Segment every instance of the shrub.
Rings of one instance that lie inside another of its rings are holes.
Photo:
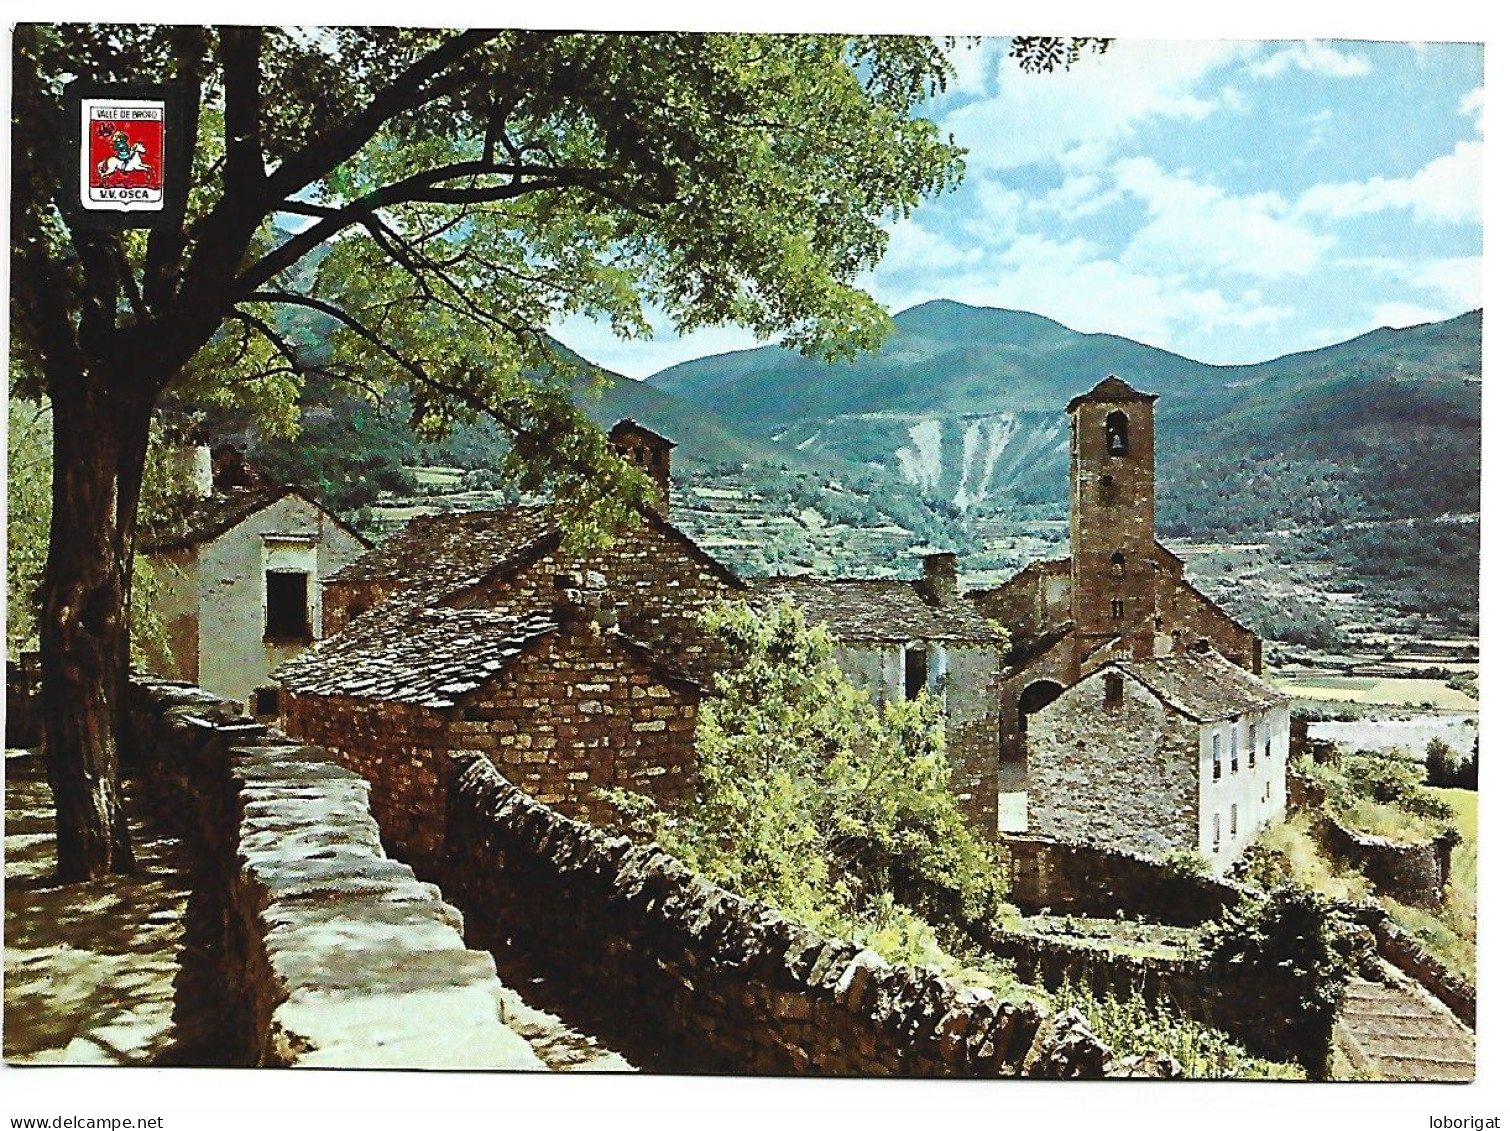
[[[970,830],[954,798],[944,746],[942,704],[930,696],[878,705],[839,670],[827,632],[806,627],[800,613],[785,603],[761,615],[742,605],[712,609],[705,623],[734,659],[702,706],[698,727],[699,784],[696,796],[674,811],[663,811],[637,796],[618,791],[608,795],[637,830],[654,838],[708,878],[742,895],[768,902],[821,929],[845,935],[889,925],[898,938],[919,938],[894,908],[902,904],[934,924],[990,920],[1003,913],[998,864],[993,851]]]
[[[1263,995],[1288,1003],[1290,1036],[1297,1058],[1315,1076],[1323,1074],[1332,1027],[1350,975],[1373,956],[1371,938],[1330,899],[1286,881],[1262,898],[1244,900],[1204,930],[1200,945],[1217,981],[1224,981],[1222,966],[1248,967],[1250,985],[1255,977],[1271,986]]]

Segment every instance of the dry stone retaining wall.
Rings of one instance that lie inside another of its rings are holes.
[[[1045,911],[1098,917],[1137,916],[1177,926],[1193,926],[1216,918],[1243,898],[1246,890],[1231,882],[1177,871],[1154,859],[1124,851],[1032,837],[1002,836],[1000,843],[1013,902],[1027,912]]]
[[[1349,906],[1354,918],[1370,930],[1374,937],[1380,956],[1414,979],[1445,1005],[1462,1021],[1471,1028],[1476,1026],[1476,988],[1455,975],[1392,921],[1385,910],[1375,902]]]
[[[1446,830],[1431,841],[1418,844],[1404,844],[1386,838],[1359,833],[1340,824],[1330,814],[1322,812],[1317,826],[1323,845],[1329,853],[1358,867],[1379,891],[1405,903],[1434,908],[1442,905],[1450,872],[1451,851],[1459,838],[1454,830]]]
[[[645,1026],[688,1071],[845,1075],[1099,1075],[1109,1067],[1104,1046],[1072,1019],[1047,1017],[1038,1007],[1009,1005],[980,990],[962,989],[934,975],[888,965],[870,950],[823,937],[767,908],[714,887],[655,845],[641,846],[562,816],[511,784],[484,757],[457,758],[447,809],[445,889],[467,911],[469,938],[474,944],[519,946],[566,976],[597,987]]]
[[[144,680],[133,687],[131,709],[140,766],[161,814],[197,850],[187,934],[192,944],[178,995],[199,998],[201,1008],[182,1011],[215,1021],[186,1042],[205,1063],[274,1066],[543,1069],[525,1041],[501,1022],[502,994],[491,955],[465,949],[460,915],[432,885],[418,881],[409,867],[385,856],[367,802],[368,785],[323,749],[293,744],[279,733],[244,719],[235,706],[189,685]]]

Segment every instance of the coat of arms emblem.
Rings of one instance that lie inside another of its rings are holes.
[[[167,112],[166,102],[143,99],[85,99],[81,100],[80,173],[80,205],[88,211],[161,212],[164,208],[164,176]]]

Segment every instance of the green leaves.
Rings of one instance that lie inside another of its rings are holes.
[[[914,702],[877,703],[839,671],[826,630],[806,627],[800,613],[785,603],[759,615],[746,606],[726,605],[710,612],[706,623],[734,658],[698,717],[699,788],[697,798],[674,813],[661,813],[622,793],[616,802],[632,823],[717,883],[785,910],[832,934],[882,939],[915,962],[938,950],[929,925],[994,915],[1001,901],[994,879],[994,858],[961,817],[950,786],[940,703],[925,696]]]

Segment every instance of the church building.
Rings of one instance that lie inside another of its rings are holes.
[[[1155,537],[1155,394],[1141,392],[1116,376],[1108,376],[1089,392],[1070,400],[1070,557],[1034,563],[1000,586],[967,594],[978,610],[1010,631],[1013,642],[1003,668],[1000,748],[1004,763],[1023,759],[1028,719],[1085,676],[1116,660],[1140,660],[1180,653],[1203,641],[1233,664],[1254,674],[1262,674],[1262,640],[1184,580],[1184,563]]]

